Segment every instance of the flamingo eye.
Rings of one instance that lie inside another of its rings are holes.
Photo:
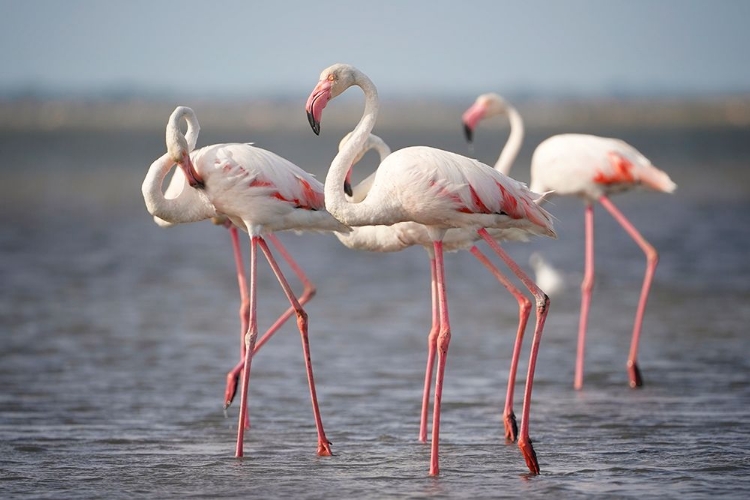
[[[335,75],[332,73],[328,75],[327,80],[331,82],[335,81],[336,79]]]

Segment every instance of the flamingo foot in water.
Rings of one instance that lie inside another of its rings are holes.
[[[226,418],[227,416],[227,410],[232,403],[234,398],[236,395],[239,382],[239,375],[242,370],[232,370],[227,375],[223,410]],[[250,429],[250,424],[249,415],[246,415],[245,422],[245,429]]]
[[[325,440],[326,441],[320,440],[319,439],[317,454],[319,456],[332,456],[331,445],[333,444],[329,441]]]
[[[516,441],[518,433],[518,429],[515,414],[511,412],[509,415],[504,416],[505,437],[507,442],[512,443]]]
[[[239,379],[239,372],[235,374],[234,370],[228,373],[226,379],[226,384],[224,400],[224,408],[225,410],[232,404],[233,400],[236,395]]]
[[[532,474],[539,474],[540,470],[537,458],[530,439],[526,438],[527,439],[521,438],[518,443],[519,447],[521,450],[527,465],[529,469]]]
[[[640,371],[636,362],[634,361],[630,361],[627,363],[627,367],[629,378],[629,384],[631,388],[637,388],[643,386],[643,380]]]

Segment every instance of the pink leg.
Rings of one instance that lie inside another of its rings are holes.
[[[598,200],[612,215],[644,252],[648,261],[636,314],[627,366],[629,377],[629,384],[632,389],[643,385],[641,374],[637,364],[637,355],[639,339],[646,306],[651,285],[658,261],[658,252],[643,237],[629,221],[614,205],[607,197],[603,196]]]
[[[253,352],[257,336],[257,319],[256,308],[257,298],[256,294],[257,276],[257,243],[263,240],[258,236],[251,236],[250,241],[250,279],[249,302],[249,324],[247,333],[245,338],[246,344],[246,352]],[[245,426],[247,419],[247,410],[248,388],[249,379],[252,356],[245,356],[242,374],[242,384],[237,439],[235,457],[243,457],[243,446]]]
[[[423,443],[427,441],[427,426],[428,410],[430,395],[429,395],[434,368],[434,364],[438,333],[439,329],[439,310],[437,292],[436,269],[436,263],[434,255],[430,254],[431,280],[432,310],[432,326],[428,336],[428,354],[422,402],[420,425],[419,441]]]
[[[271,233],[264,238],[271,242],[303,285],[303,292],[298,299],[299,305],[304,305],[312,299],[316,295],[317,290],[313,283],[308,278],[301,268],[291,256],[275,235]],[[295,314],[295,308],[292,306],[284,312],[259,340],[256,346],[254,353],[255,354],[290,317]]]
[[[235,225],[231,225],[229,230],[232,241],[233,252],[236,268],[240,297],[240,306],[239,313],[241,322],[240,347],[241,359],[244,355],[245,349],[245,336],[247,332],[249,320],[249,301],[247,285],[242,252],[239,239],[238,231]]]
[[[439,473],[439,443],[440,413],[443,383],[447,354],[451,336],[445,280],[442,245],[442,241],[434,241],[436,268],[436,276],[440,327],[437,339],[437,367],[433,416],[430,469],[429,474],[436,477]]]
[[[507,389],[505,406],[503,416],[506,440],[510,442],[515,442],[518,434],[516,419],[513,409],[514,389],[518,365],[522,344],[524,334],[530,313],[531,305],[530,301],[502,274],[475,245],[469,250],[496,278],[516,299],[519,305],[519,322],[512,357]]]
[[[248,331],[249,319],[249,301],[246,277],[239,237],[237,227],[230,224],[228,227],[231,237],[240,295],[240,306],[239,313],[241,322],[240,337],[240,362],[227,375],[224,401],[225,401],[224,409],[226,409],[234,398],[236,392],[239,375],[244,365],[243,361],[245,352],[245,337]],[[250,428],[249,415],[246,414],[245,427]]]
[[[317,453],[321,456],[331,456],[331,444],[327,439],[324,432],[322,421],[319,410],[315,387],[308,336],[308,318],[307,314],[304,310],[296,297],[264,240],[260,238],[259,245],[296,313],[297,317],[297,321],[301,336],[304,358],[315,420],[318,436],[318,444]],[[256,351],[250,350],[253,354]],[[246,356],[247,359],[253,356]]]
[[[295,274],[304,286],[303,292],[299,299],[299,304],[304,305],[312,299],[316,293],[316,288],[286,250],[275,235],[270,234],[265,237],[274,245]],[[234,398],[237,386],[238,379],[244,365],[244,351],[242,357],[238,364],[227,374],[227,380],[225,392],[225,409],[229,407]],[[275,321],[258,341],[253,352],[256,353],[272,336],[295,312],[294,308],[290,307]],[[238,266],[238,275],[241,269]],[[244,268],[242,272],[244,277]]]
[[[485,229],[480,229],[478,233],[521,281],[536,298],[536,324],[531,347],[523,405],[523,417],[518,439],[518,443],[530,471],[536,475],[540,472],[538,461],[529,435],[530,405],[536,361],[543,330],[550,303],[547,296],[510,257],[488,233]]]
[[[585,340],[587,329],[587,325],[595,273],[594,246],[594,212],[592,203],[588,202],[585,208],[585,260],[584,277],[581,286],[581,308],[580,312],[577,353],[574,381],[574,389],[581,390],[583,383],[583,378],[585,347]]]

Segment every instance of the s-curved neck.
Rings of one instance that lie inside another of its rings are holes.
[[[507,105],[507,112],[510,123],[510,134],[494,166],[494,169],[505,175],[509,174],[513,164],[520,150],[524,136],[524,128],[523,121],[519,113],[513,106]]]
[[[184,186],[179,195],[173,198],[167,198],[161,189],[168,172],[175,166],[169,152],[152,163],[142,184],[142,193],[148,212],[155,217],[172,224],[194,222],[210,218],[216,215],[216,209],[205,196],[203,191]]]
[[[188,113],[185,117],[187,124],[187,130],[185,136],[186,141],[188,145],[188,152],[192,152],[195,148],[197,143],[198,136],[200,131],[200,126],[194,113]]]
[[[350,198],[350,203],[359,203],[365,199],[375,179],[377,173],[377,169],[355,186],[354,185],[352,195]],[[379,156],[380,164],[391,152],[390,148],[380,137],[370,134],[366,146],[365,154],[370,149],[375,149]]]
[[[376,122],[379,105],[377,89],[370,79],[362,71],[355,70],[353,85],[359,86],[363,90],[365,97],[365,105],[363,115],[359,122],[351,134],[350,138],[333,160],[326,177],[324,190],[326,209],[338,220],[348,225],[358,226],[376,223],[375,215],[369,206],[367,198],[360,203],[351,203],[347,201],[342,188],[350,165],[352,165],[358,153],[364,146]]]
[[[167,149],[174,154],[174,157],[179,157],[182,148],[186,148],[188,153],[192,152],[195,148],[200,130],[200,125],[194,112],[190,107],[178,106],[170,117],[166,130],[166,137]],[[187,121],[187,130],[184,135],[180,129],[180,123],[183,118]]]
[[[152,163],[142,185],[142,193],[148,210],[157,220],[157,224],[164,225],[198,221],[216,216],[216,210],[202,191],[189,187],[187,180],[180,169],[174,175],[166,193],[161,190],[166,176],[175,164],[174,158],[179,158],[185,153],[189,154],[195,148],[200,130],[200,126],[196,116],[192,109],[182,106],[178,106],[170,117],[166,129],[166,142],[168,153]],[[187,123],[187,131],[184,135],[180,129],[180,121],[184,118]]]

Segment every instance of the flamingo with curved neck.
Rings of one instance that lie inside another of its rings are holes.
[[[147,207],[153,215],[170,222],[201,220],[218,213],[228,216],[232,223],[250,234],[251,244],[250,250],[249,311],[248,328],[244,335],[246,353],[255,353],[257,334],[256,301],[257,247],[261,248],[292,306],[300,332],[318,438],[318,455],[331,455],[330,443],[325,436],[319,411],[312,370],[307,329],[307,315],[285,278],[265,241],[272,231],[285,230],[348,231],[347,227],[335,220],[323,209],[323,186],[309,174],[290,162],[270,152],[245,144],[222,144],[205,147],[191,153],[191,145],[178,126],[181,119],[196,120],[193,110],[179,106],[171,116],[167,129],[168,153],[152,164],[142,188]],[[161,185],[167,173],[175,163],[183,170],[187,183],[196,189],[183,190],[192,193],[172,199],[165,198],[161,191]],[[243,456],[243,442],[247,411],[247,392],[252,355],[245,355],[241,369],[243,376],[236,453],[237,458]],[[287,261],[286,251],[280,248]]]
[[[585,134],[559,134],[546,139],[533,152],[531,167],[531,190],[546,192],[545,197],[554,195],[573,196],[585,199],[585,269],[581,289],[581,308],[579,321],[577,355],[575,367],[574,388],[581,389],[583,384],[584,353],[589,311],[594,281],[594,224],[593,205],[597,200],[610,213],[642,250],[646,256],[646,269],[634,321],[629,353],[626,365],[630,388],[643,386],[643,380],[637,361],[638,349],[647,300],[658,261],[658,253],[655,249],[609,199],[610,194],[631,190],[643,186],[656,191],[671,193],[676,187],[667,174],[653,166],[651,162],[635,148],[622,140]],[[497,94],[489,93],[478,97],[475,103],[464,113],[463,119],[467,140],[471,141],[471,134],[479,121],[501,113],[505,103]]]
[[[240,294],[240,361],[227,373],[224,397],[224,409],[228,408],[235,397],[241,372],[244,365],[245,338],[249,322],[249,300],[246,276],[237,226],[225,216],[216,212],[215,208],[200,189],[192,189],[182,167],[175,170],[166,189],[161,191],[165,177],[176,163],[173,158],[183,159],[183,153],[175,151],[175,144],[182,144],[189,154],[195,149],[200,130],[200,125],[196,115],[190,107],[178,106],[171,115],[168,121],[166,135],[168,148],[173,152],[163,157],[153,163],[142,185],[143,196],[150,213],[158,213],[170,219],[166,220],[155,215],[153,217],[156,224],[162,227],[170,227],[180,223],[193,222],[197,219],[211,218],[213,224],[225,226],[230,234]],[[299,297],[300,304],[305,305],[316,293],[317,289],[275,235],[270,234],[266,237],[282,256],[303,285],[303,292]],[[266,331],[258,341],[253,352],[256,353],[295,312],[293,307],[289,307]],[[180,129],[181,119],[187,122],[187,129],[183,137]],[[246,420],[245,427],[249,427],[249,420]]]
[[[450,229],[463,228],[476,231],[522,280],[537,298],[538,321],[534,336],[524,399],[524,414],[518,443],[531,473],[539,473],[539,466],[528,432],[531,389],[537,354],[549,300],[488,233],[487,229],[516,229],[531,235],[554,236],[551,217],[535,203],[537,196],[529,191],[526,186],[470,158],[433,148],[416,146],[402,149],[393,153],[380,164],[370,190],[364,200],[358,203],[348,201],[342,189],[349,169],[375,124],[378,108],[377,90],[371,80],[363,73],[350,65],[336,64],[323,71],[306,104],[309,122],[314,132],[319,135],[322,112],[328,102],[353,85],[359,86],[365,94],[365,110],[349,140],[335,157],[326,176],[325,189],[326,207],[333,216],[349,226],[390,225],[403,222],[413,222],[424,225],[435,254],[435,286],[438,307],[437,362],[430,465],[430,475],[439,474],[438,450],[441,400],[446,359],[451,336],[443,260],[443,240]]]
[[[153,162],[149,168],[142,184],[142,192],[147,209],[159,225],[166,225],[201,221],[218,215],[215,207],[201,190],[186,189],[190,183],[197,181],[188,153],[194,149],[200,128],[196,117],[190,108],[179,107],[171,114],[166,130],[168,152]],[[166,194],[161,190],[164,180],[175,164],[181,167],[181,174],[175,173],[175,177]],[[183,118],[188,122],[188,134],[182,134],[179,125]]]

